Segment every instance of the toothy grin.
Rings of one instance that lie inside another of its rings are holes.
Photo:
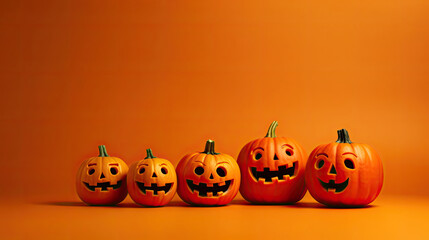
[[[283,181],[285,180],[285,176],[289,176],[289,178],[291,178],[296,175],[295,174],[295,167],[296,169],[298,163],[294,162],[292,167],[287,168],[287,165],[283,165],[279,166],[277,171],[270,171],[269,168],[264,168],[264,170],[262,171],[257,171],[257,167],[251,167],[250,169],[253,176],[256,180],[257,181],[262,178],[266,182],[272,182],[272,178],[273,178],[277,177],[279,181]]]
[[[139,188],[142,192],[144,194],[146,194],[146,191],[149,190],[153,191],[153,195],[158,195],[159,190],[160,191],[164,191],[165,194],[170,191],[171,187],[172,187],[173,183],[166,183],[165,186],[159,186],[155,183],[151,183],[151,185],[149,186],[145,186],[144,183],[138,182],[136,182]]]
[[[198,185],[193,183],[193,181],[188,179],[187,184],[191,191],[193,192],[197,191],[199,196],[206,197],[207,197],[210,192],[212,196],[216,196],[220,195],[228,190],[233,180],[228,180],[224,182],[224,185],[220,186],[219,187],[219,183],[215,183],[211,184],[214,186],[210,186],[209,187],[207,183],[199,183]]]
[[[325,190],[329,191],[329,189],[334,189],[335,191],[335,193],[339,193],[345,190],[345,189],[348,185],[349,179],[341,183],[335,183],[335,180],[330,180],[327,183],[322,181],[323,180],[318,179],[320,182],[322,186]]]
[[[115,189],[117,189],[121,187],[122,181],[118,181],[116,185],[111,185],[110,182],[97,183],[97,185],[96,186],[92,186],[88,184],[90,183],[83,182],[86,187],[91,191],[95,191],[96,188],[101,188],[101,191],[107,191],[109,187]]]

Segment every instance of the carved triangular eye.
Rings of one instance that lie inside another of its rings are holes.
[[[279,160],[277,154],[274,155],[274,160]]]

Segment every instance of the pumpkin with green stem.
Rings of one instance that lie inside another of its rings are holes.
[[[76,179],[76,191],[81,200],[86,203],[92,205],[114,205],[124,200],[127,195],[126,176],[127,176],[128,168],[127,164],[119,158],[109,156],[104,145],[100,145],[99,148],[99,156],[88,159],[82,163],[78,171]]]
[[[313,150],[308,159],[305,178],[309,192],[317,201],[326,205],[336,207],[355,207],[364,206],[370,203],[376,199],[380,192],[383,184],[383,166],[380,158],[374,149],[367,144],[355,143],[351,141],[346,129],[337,130],[338,138],[336,142],[320,145]]]
[[[177,187],[177,179],[175,169],[171,162],[165,159],[159,158],[154,156],[151,149],[147,149],[147,156],[142,160],[136,162],[131,165],[128,173],[127,180],[128,190],[131,197],[136,203],[147,206],[162,206],[168,204],[175,194]]]
[[[265,137],[251,141],[242,148],[239,154],[237,161],[240,167],[242,179],[240,190],[241,195],[249,202],[259,204],[288,204],[297,202],[305,195],[306,191],[304,176],[307,156],[304,150],[298,142],[292,138],[282,137],[277,137],[275,131],[278,125],[277,121],[273,121],[269,128]]]

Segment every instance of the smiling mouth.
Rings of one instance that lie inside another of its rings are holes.
[[[329,191],[329,189],[331,189],[335,190],[335,193],[339,193],[345,190],[345,189],[348,185],[349,179],[341,183],[335,183],[335,180],[329,180],[329,182],[323,182],[322,180],[318,179],[322,186],[325,190]]]
[[[278,166],[278,170],[276,171],[270,171],[269,168],[264,168],[264,170],[262,171],[257,171],[257,167],[251,167],[250,169],[253,176],[256,180],[257,181],[259,181],[259,179],[264,179],[265,182],[272,182],[272,178],[273,178],[277,177],[279,181],[285,181],[285,176],[289,176],[289,178],[291,178],[296,175],[295,174],[295,170],[297,166],[297,162],[294,162],[292,167],[287,168],[287,166],[285,165]]]
[[[194,184],[193,181],[188,179],[187,184],[191,191],[193,192],[197,191],[199,196],[206,197],[207,197],[209,192],[213,196],[218,196],[226,192],[229,188],[233,180],[228,180],[224,182],[224,185],[220,186],[219,187],[219,183],[217,183],[211,184],[214,186],[209,186],[205,183]]]
[[[138,182],[136,182],[139,188],[143,194],[146,194],[146,191],[149,190],[153,191],[153,195],[158,195],[159,190],[160,191],[164,191],[164,194],[168,193],[170,190],[173,184],[174,183],[167,183],[163,186],[159,186],[155,183],[151,183],[151,185],[149,186],[145,186],[144,183]]]
[[[122,181],[123,180],[119,181],[118,181],[116,185],[111,185],[110,182],[97,183],[97,185],[96,186],[92,186],[88,184],[90,183],[83,182],[86,187],[91,191],[95,191],[96,188],[101,188],[101,191],[108,191],[108,187],[109,188],[117,189],[121,187]]]

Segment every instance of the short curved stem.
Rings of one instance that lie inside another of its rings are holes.
[[[352,141],[351,141],[347,130],[345,129],[340,129],[342,130],[337,130],[338,138],[336,142],[339,143],[352,143]]]
[[[215,155],[220,154],[215,152],[215,143],[214,141],[209,139],[209,141],[208,139],[205,146],[205,150],[202,153]]]
[[[273,121],[269,127],[269,128],[265,137],[269,137],[274,138],[276,137],[276,135],[275,131],[277,126],[278,126],[278,122],[277,121]]]
[[[151,158],[149,159],[156,158],[153,154],[151,149],[149,148],[150,149],[146,149],[147,155],[145,159]]]
[[[105,145],[100,145],[98,146],[99,150],[99,157],[109,157],[109,155],[107,153]]]

